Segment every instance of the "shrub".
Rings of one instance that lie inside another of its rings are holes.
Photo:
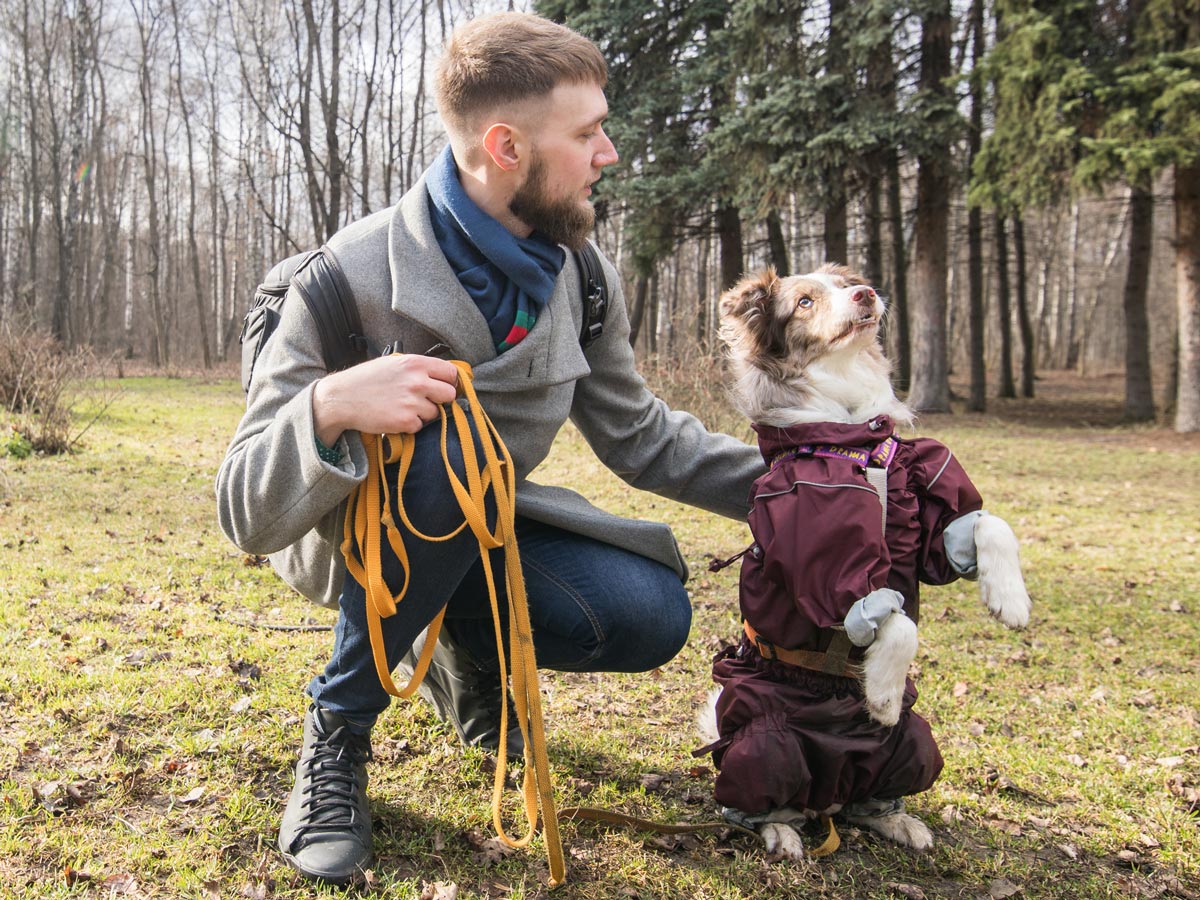
[[[690,343],[669,357],[651,356],[639,361],[639,368],[649,387],[673,409],[685,410],[694,414],[711,430],[725,432],[746,440],[752,434],[746,421],[732,406],[728,394],[725,363],[722,357]]]
[[[33,453],[54,454],[71,451],[98,413],[79,431],[72,434],[73,416],[88,395],[94,392],[94,379],[101,373],[101,366],[91,349],[64,350],[52,337],[30,330],[15,331],[10,328],[0,328],[0,407],[12,416],[4,431],[0,433],[0,454],[23,458]],[[110,400],[101,404],[100,413],[107,407]]]

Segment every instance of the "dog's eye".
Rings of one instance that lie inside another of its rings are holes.
[[[812,298],[807,296],[803,296],[797,301],[797,306],[801,308],[811,308],[814,302]]]

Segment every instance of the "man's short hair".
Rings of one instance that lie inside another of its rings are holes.
[[[476,123],[475,117],[484,110],[549,94],[558,84],[595,84],[603,88],[607,82],[607,64],[599,49],[588,39],[566,27],[532,14],[513,12],[501,12],[474,19],[456,28],[438,65],[436,83],[438,109],[449,131],[466,137]]]

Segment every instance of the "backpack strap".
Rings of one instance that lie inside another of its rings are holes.
[[[583,302],[583,318],[579,341],[584,350],[603,333],[603,327],[609,304],[608,292],[603,270],[598,254],[591,243],[586,241],[581,249],[572,251],[579,271]]]
[[[352,292],[344,274],[333,255],[322,248],[309,255],[295,273],[292,283],[297,288],[318,328],[326,368],[331,372],[347,368],[369,358],[369,343],[364,334],[360,316]]]

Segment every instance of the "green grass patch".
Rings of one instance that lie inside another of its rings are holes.
[[[324,664],[332,639],[326,631],[274,631],[262,626],[332,624],[333,615],[294,596],[268,569],[229,545],[216,527],[212,479],[242,410],[242,395],[234,380],[133,378],[73,455],[0,461],[0,898],[437,896],[432,883],[457,884],[459,898],[544,897],[547,871],[539,839],[530,851],[502,852],[491,841],[490,758],[461,748],[423,705],[395,704],[376,729],[371,780],[377,859],[370,881],[343,892],[312,886],[289,870],[273,846],[298,747],[304,684]],[[1200,589],[1200,439],[1116,424],[1111,391],[1077,401],[1050,384],[1039,403],[997,405],[989,416],[930,416],[919,429],[951,445],[998,514],[1017,530],[1035,610],[1029,630],[1010,634],[986,616],[971,585],[926,589],[917,706],[931,720],[948,764],[939,783],[909,804],[936,832],[934,851],[915,855],[850,828],[837,855],[802,865],[767,860],[753,842],[735,834],[663,837],[583,824],[564,824],[570,881],[553,895],[566,898],[989,897],[1019,886],[1021,898],[1200,897]],[[669,666],[645,675],[543,673],[550,753],[560,804],[602,806],[667,821],[714,819],[711,772],[692,758],[694,710],[708,688],[710,657],[737,634],[736,568],[710,575],[707,560],[742,548],[746,527],[628,488],[596,464],[577,434],[568,430],[535,478],[578,488],[609,510],[672,523],[693,570],[694,630],[688,646]]]

